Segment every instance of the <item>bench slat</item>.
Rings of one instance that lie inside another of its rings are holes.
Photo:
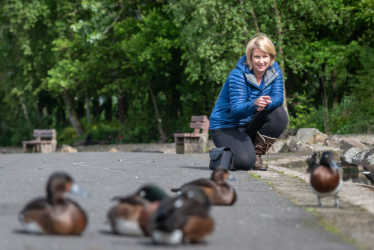
[[[175,132],[174,137],[190,137],[191,135],[191,133],[176,133]]]
[[[49,137],[52,138],[56,138],[57,133],[56,133],[55,129],[42,130],[38,129],[34,129],[33,134],[34,137],[38,137],[45,138]]]
[[[177,140],[177,138],[188,137],[200,137],[204,134],[207,134],[209,131],[209,121],[207,117],[208,116],[192,116],[191,119],[190,128],[192,128],[194,129],[193,133],[175,133],[174,136]],[[202,133],[200,133],[200,130],[202,130]]]
[[[204,134],[200,133],[193,133],[193,135],[192,133],[190,137],[200,137]]]
[[[202,129],[205,128],[206,124],[207,123],[201,122],[197,122],[195,123],[190,123],[190,128],[198,129]]]
[[[204,122],[208,121],[208,120],[207,116],[203,115],[205,116],[192,116],[191,119],[192,122]]]
[[[44,141],[38,140],[34,140],[32,141],[23,141],[22,143],[27,145],[31,145],[46,144],[50,144],[53,142],[51,141]]]

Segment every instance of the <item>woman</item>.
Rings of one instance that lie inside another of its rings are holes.
[[[274,46],[269,38],[264,34],[260,33],[250,40],[246,49],[246,55],[242,56],[238,62],[236,68],[229,74],[210,117],[210,129],[214,143],[216,147],[229,147],[235,153],[234,164],[236,169],[248,170],[249,169],[267,171],[267,166],[263,164],[261,156],[265,154],[285,129],[288,123],[288,114],[282,106],[283,100],[283,81],[281,69],[275,61],[276,52]]]

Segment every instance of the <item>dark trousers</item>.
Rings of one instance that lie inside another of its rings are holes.
[[[254,167],[256,160],[256,156],[252,141],[253,141],[258,131],[262,135],[274,138],[278,138],[286,128],[289,120],[287,113],[283,107],[280,106],[271,111],[261,111],[255,114],[248,124],[243,125],[239,127],[231,128],[216,129],[211,131],[213,141],[216,147],[229,147],[235,153],[234,165],[237,170],[249,170]]]

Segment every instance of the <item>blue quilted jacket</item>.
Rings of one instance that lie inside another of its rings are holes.
[[[249,69],[245,63],[247,58],[245,54],[239,60],[235,69],[231,71],[219,95],[218,99],[210,117],[210,130],[222,128],[229,128],[236,127],[248,123],[257,111],[254,104],[258,97],[267,95],[270,96],[272,102],[263,110],[271,110],[283,104],[283,82],[281,70],[277,62],[274,62],[273,66],[268,68],[264,75],[263,81],[265,85],[262,89],[257,84],[253,71]]]

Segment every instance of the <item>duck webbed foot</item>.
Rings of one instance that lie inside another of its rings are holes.
[[[337,208],[341,207],[339,205],[339,200],[337,194],[335,197],[335,207]]]
[[[321,200],[321,199],[318,195],[318,206],[321,207],[322,207]]]

